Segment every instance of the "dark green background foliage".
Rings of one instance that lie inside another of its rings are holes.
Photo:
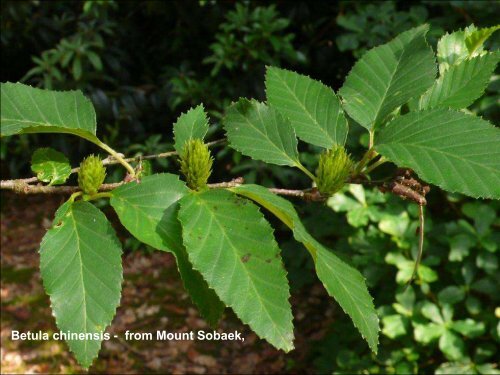
[[[20,81],[41,87],[63,90],[82,89],[96,107],[101,139],[129,156],[173,150],[172,125],[180,112],[203,102],[216,126],[211,126],[208,141],[222,137],[220,120],[228,104],[240,97],[264,98],[263,79],[266,65],[282,66],[321,80],[337,90],[354,63],[367,49],[387,41],[403,31],[426,22],[431,24],[429,40],[434,49],[438,36],[474,23],[478,26],[493,26],[498,19],[500,5],[495,1],[357,2],[278,2],[274,5],[257,2],[171,1],[128,2],[96,1],[77,2],[1,1],[1,81]],[[498,271],[499,229],[499,202],[477,201],[433,189],[428,200],[425,254],[418,281],[405,291],[403,283],[410,277],[417,245],[417,209],[415,205],[375,191],[350,188],[331,198],[326,206],[310,203],[300,206],[302,217],[314,236],[341,252],[365,275],[381,316],[382,331],[379,357],[375,357],[362,342],[346,316],[339,316],[324,339],[314,345],[306,363],[290,363],[291,369],[312,368],[317,372],[388,372],[491,373],[498,354],[500,280]],[[37,147],[50,146],[65,153],[75,166],[85,155],[98,150],[75,137],[24,135],[2,139],[1,164],[3,178],[30,175],[28,154]],[[215,153],[213,182],[239,177],[268,186],[307,188],[307,180],[296,171],[250,160],[227,148]],[[305,252],[297,252],[289,234],[278,231],[293,289],[306,294],[308,284],[315,282],[309,269],[313,266]],[[488,87],[487,94],[470,108],[498,125],[499,116],[495,106],[499,98],[499,81],[497,75]],[[352,124],[347,146],[356,158],[368,141],[362,127]],[[300,144],[304,164],[312,170],[316,168],[318,150]],[[153,163],[155,171],[178,171],[178,165],[174,160]],[[115,179],[121,178],[119,168],[110,168],[108,174]],[[489,41],[491,49],[497,49],[498,33]],[[138,247],[132,239],[127,248]]]

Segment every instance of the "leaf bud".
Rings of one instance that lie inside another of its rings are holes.
[[[344,147],[340,146],[336,146],[333,149],[324,151],[320,156],[319,163],[316,173],[316,181],[317,187],[321,194],[329,196],[333,195],[343,187],[353,168],[354,164],[347,153]]]
[[[180,157],[181,171],[186,179],[188,187],[194,190],[202,190],[206,189],[208,179],[211,174],[212,170],[213,159],[208,148],[201,139],[189,139],[184,145]]]
[[[95,195],[100,187],[104,181],[106,174],[106,169],[103,164],[99,156],[90,155],[82,161],[80,165],[80,169],[78,173],[78,183],[80,188],[84,193],[88,195]]]

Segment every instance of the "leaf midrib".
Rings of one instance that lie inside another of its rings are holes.
[[[384,102],[386,101],[387,95],[392,84],[392,82],[397,71],[403,55],[406,48],[403,48],[396,62],[396,65],[393,70],[392,73],[390,71],[390,78],[387,84],[387,86],[384,93],[381,97],[381,100],[376,110],[376,114],[372,124],[370,124],[370,128],[373,129],[373,128],[380,119],[379,118],[380,113]],[[394,52],[392,48],[390,48],[392,54],[394,54]],[[379,57],[378,52],[375,56]]]
[[[87,324],[87,314],[88,316],[87,308],[85,288],[85,284],[83,276],[83,261],[81,255],[81,248],[80,241],[81,243],[80,237],[78,233],[77,226],[73,211],[73,205],[69,209],[70,216],[72,220],[74,230],[77,240],[77,251],[79,258],[80,264],[80,271],[82,290],[84,310],[84,330],[86,335],[88,333]],[[87,352],[87,340],[84,340],[84,350],[86,362],[88,361]]]
[[[247,117],[248,116],[243,116],[238,110],[237,112],[241,118],[242,117],[247,124],[249,125],[259,133],[265,137],[274,148],[278,150],[278,154],[280,154],[284,155],[287,159],[291,161],[293,165],[297,165],[298,161],[299,160],[292,159],[285,151],[280,149],[273,141],[269,138],[267,133],[265,133],[257,127],[252,124]],[[260,111],[257,107],[256,109],[257,114],[258,113],[260,119],[262,120],[261,116]],[[283,144],[283,149],[286,147]]]
[[[311,114],[308,110],[302,103],[285,80],[282,79],[279,75],[275,75],[286,87],[290,93],[295,99],[296,101],[308,116],[318,127],[327,138],[334,143],[336,143],[335,142],[328,133]]]

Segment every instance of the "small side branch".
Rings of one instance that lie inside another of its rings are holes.
[[[419,241],[417,258],[415,262],[414,269],[411,277],[407,283],[407,286],[411,284],[417,275],[418,269],[421,262],[422,254],[423,254],[424,238],[424,207],[423,205],[419,205],[419,226],[418,230],[419,234]]]
[[[212,189],[221,188],[230,188],[239,186],[243,184],[244,183],[244,179],[241,177],[240,177],[233,179],[234,180],[228,182],[224,182],[208,184],[208,187]]]
[[[6,190],[11,190],[19,194],[72,194],[82,190],[77,186],[58,186],[36,185],[31,185],[22,180],[7,180],[5,181],[1,181],[1,189]],[[294,197],[309,201],[315,201],[320,202],[325,200],[326,198],[319,193],[316,189],[297,190],[276,188],[269,188],[269,191],[278,195]],[[209,189],[231,188],[239,186],[243,184],[245,180],[241,177],[239,177],[232,180],[232,181],[208,184]],[[104,192],[112,190],[127,182],[123,181],[118,183],[103,184],[99,189],[99,192]]]

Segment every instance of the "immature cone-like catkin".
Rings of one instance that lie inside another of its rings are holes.
[[[82,161],[80,165],[80,169],[78,173],[78,183],[80,188],[85,194],[89,195],[93,195],[97,193],[99,188],[104,181],[106,174],[106,169],[103,164],[99,156],[90,155]]]
[[[180,158],[181,171],[185,177],[189,187],[194,190],[202,190],[206,188],[208,179],[211,174],[211,170],[213,162],[213,159],[208,148],[201,139],[191,139],[185,142]]]
[[[336,193],[343,187],[353,168],[354,163],[352,161],[346,151],[342,146],[337,146],[330,150],[325,151],[320,155],[319,164],[316,173],[316,181],[317,187],[321,194],[330,196]]]

